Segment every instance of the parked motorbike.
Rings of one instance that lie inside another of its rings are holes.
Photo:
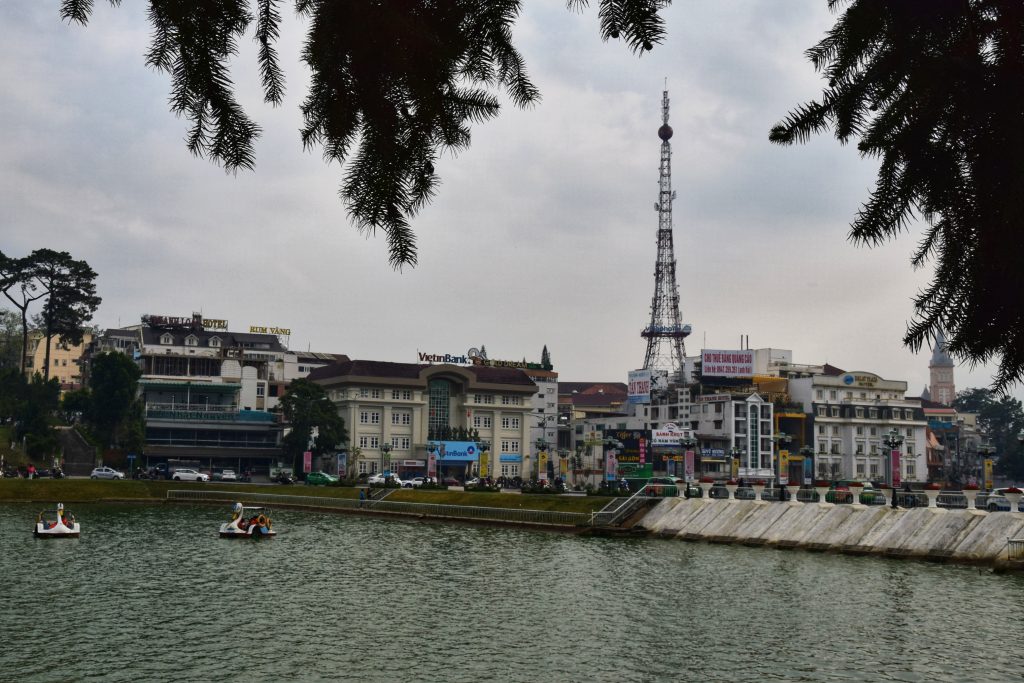
[[[280,474],[275,477],[271,480],[275,483],[284,484],[294,484],[295,482],[294,478],[289,475],[285,474]]]

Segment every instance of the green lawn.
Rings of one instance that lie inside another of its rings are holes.
[[[346,498],[357,499],[359,489],[347,487],[311,486],[300,485],[280,486],[234,483],[229,484],[135,480],[41,479],[0,479],[0,502],[50,502],[77,503],[120,500],[163,501],[169,489],[184,489],[256,492],[268,494]],[[477,493],[458,491],[423,491],[404,489],[389,494],[388,501],[411,502],[588,513],[601,508],[611,499],[595,496],[517,495],[497,493]]]

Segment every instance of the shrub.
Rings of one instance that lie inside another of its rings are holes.
[[[714,483],[714,478],[709,476],[703,476],[699,479],[700,483]]]
[[[980,487],[976,484],[968,484],[963,486],[963,490],[968,491],[978,491]]]
[[[930,482],[925,485],[925,490],[933,491],[937,491],[942,489],[942,485],[934,482]]]

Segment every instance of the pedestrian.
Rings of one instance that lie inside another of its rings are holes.
[[[361,488],[359,490],[359,506],[361,509],[364,505],[364,504],[366,497],[365,489]]]

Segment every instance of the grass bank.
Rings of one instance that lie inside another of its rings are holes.
[[[285,486],[233,483],[227,484],[215,482],[204,483],[136,480],[41,479],[1,479],[0,484],[0,502],[82,503],[112,501],[164,501],[169,489],[219,490],[302,496],[314,496],[357,499],[359,489],[347,487],[306,486],[302,485]],[[604,497],[537,495],[513,495],[497,493],[478,493],[459,491],[421,491],[407,489],[394,491],[387,499],[392,501],[551,511],[588,513],[603,507],[611,499]]]

